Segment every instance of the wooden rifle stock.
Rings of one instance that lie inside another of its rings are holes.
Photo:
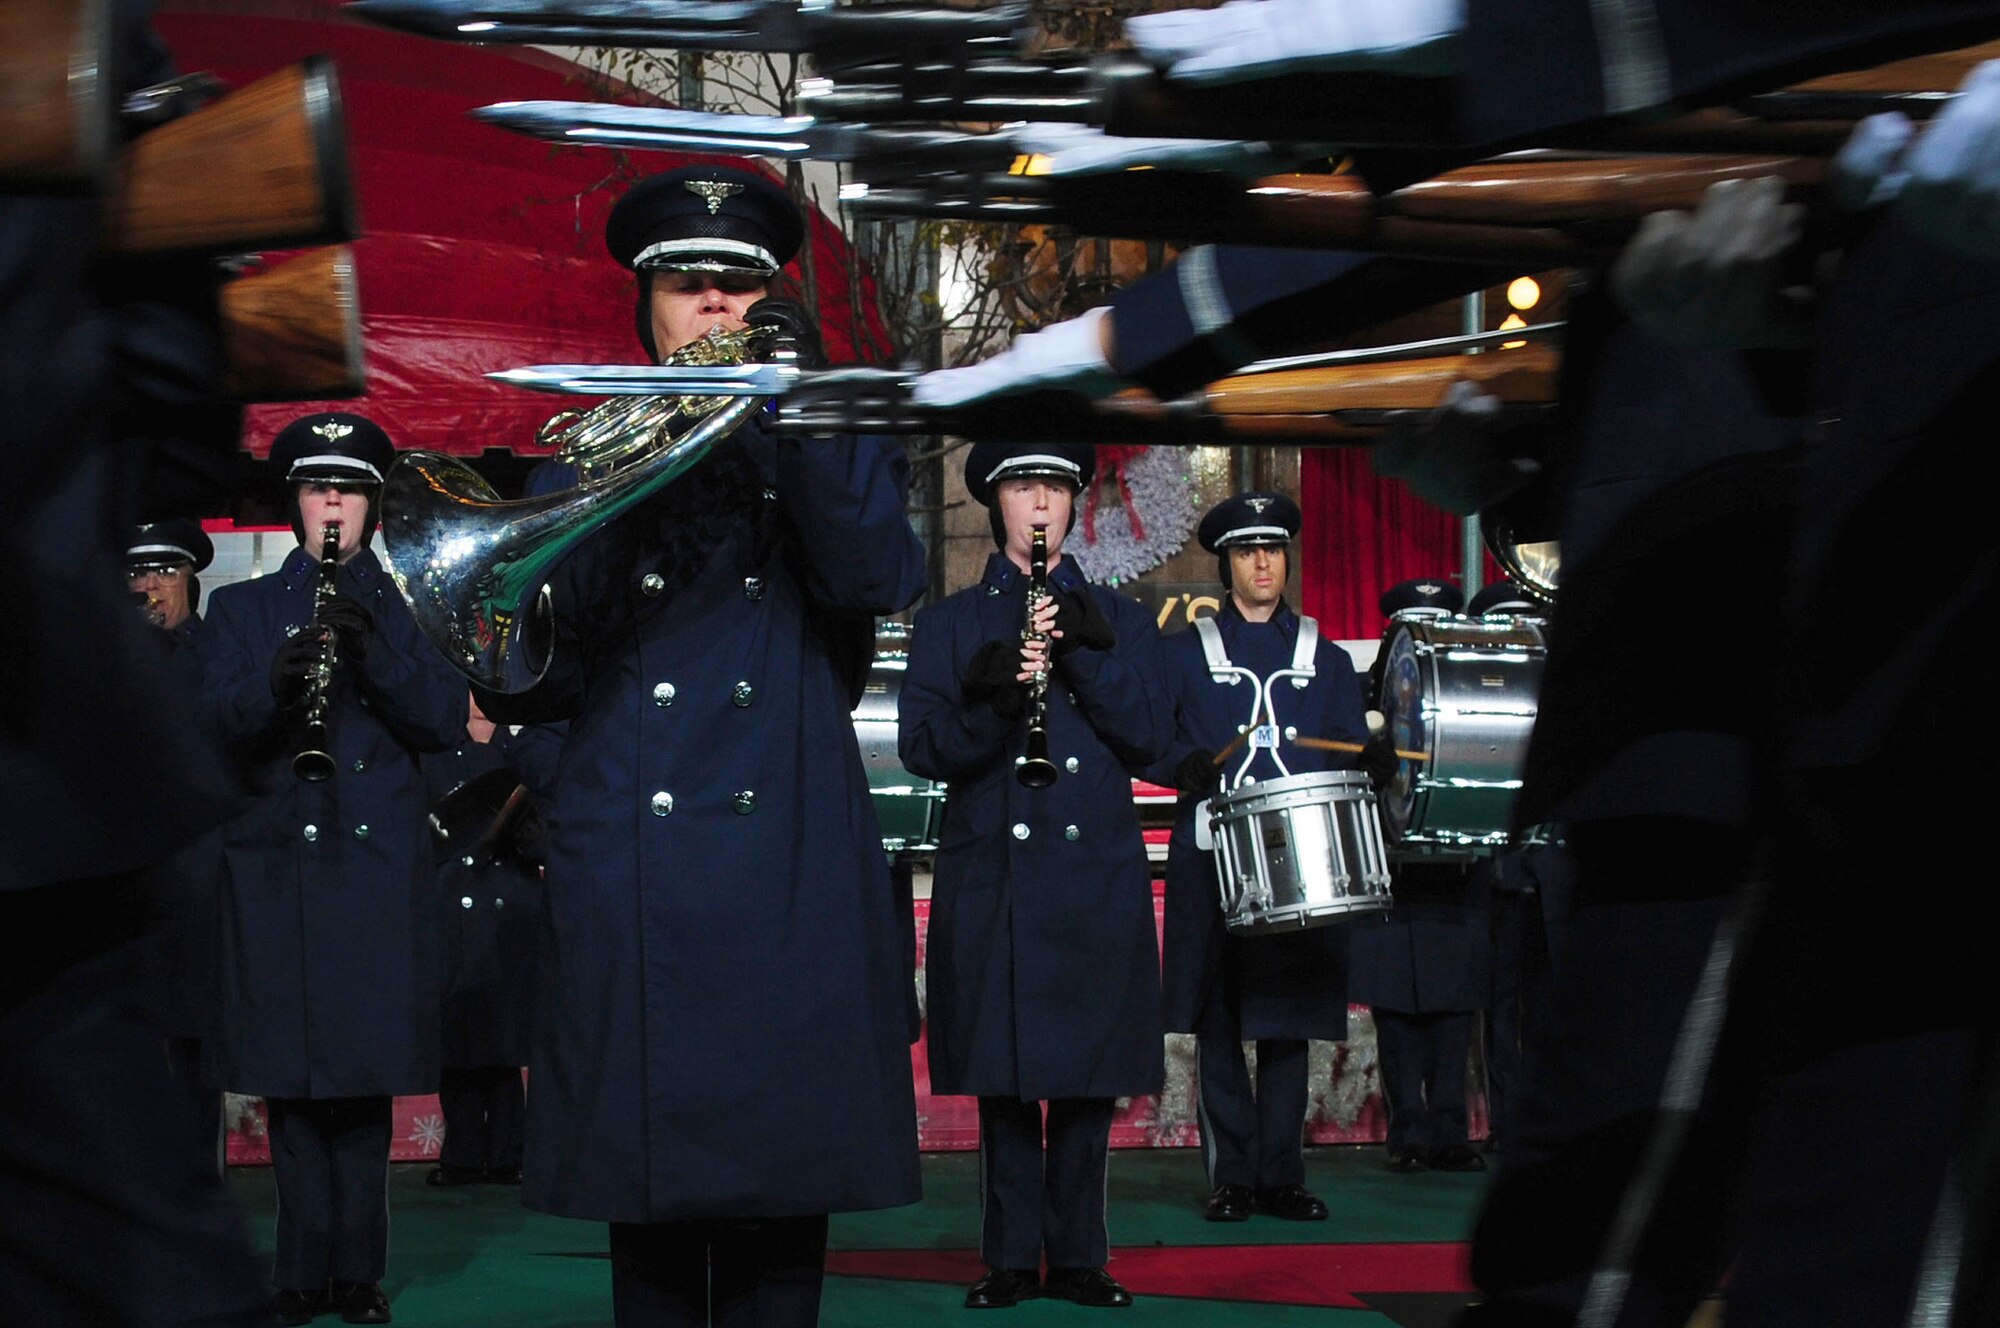
[[[366,389],[358,298],[352,249],[342,244],[315,251],[260,272],[233,278],[220,291],[225,371],[224,396],[244,402],[330,399],[360,396]]]
[[[349,241],[358,233],[338,81],[330,59],[315,55],[136,138],[122,154],[120,183],[107,207],[105,248],[122,256],[168,253],[224,253]]]
[[[1559,355],[1545,346],[1528,346],[1476,355],[1459,355],[1232,376],[1210,384],[1200,393],[1210,410],[1226,416],[1291,416],[1347,410],[1430,410],[1440,405],[1453,382],[1469,381],[1507,405],[1554,402]]]
[[[111,30],[108,0],[7,0],[0,4],[0,190],[91,190],[104,188],[109,181],[114,149],[115,110],[109,65]]]

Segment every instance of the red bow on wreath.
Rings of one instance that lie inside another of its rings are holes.
[[[1150,450],[1147,445],[1099,445],[1096,449],[1096,476],[1086,495],[1083,522],[1086,544],[1095,544],[1097,540],[1095,524],[1100,487],[1106,480],[1115,483],[1134,538],[1142,542],[1146,535],[1141,517],[1132,496],[1126,471],[1129,464]]]

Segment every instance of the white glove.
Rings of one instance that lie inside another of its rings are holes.
[[[1232,0],[1218,9],[1174,11],[1130,17],[1124,25],[1125,34],[1148,61],[1167,68],[1170,79],[1199,84],[1226,83],[1303,70],[1365,70],[1416,75],[1441,75],[1456,72],[1456,37],[1465,25],[1465,0]]]
[[[1399,423],[1389,428],[1371,449],[1371,460],[1377,475],[1403,479],[1420,498],[1448,511],[1464,515],[1482,510],[1519,489],[1540,471],[1539,463],[1530,458],[1497,456],[1490,435],[1501,408],[1499,400],[1464,380],[1452,384],[1440,405],[1419,423]]]
[[[1914,229],[1941,246],[1972,258],[2000,259],[2000,61],[1987,61],[1976,67],[1961,84],[1957,95],[1920,134],[1899,112],[1864,119],[1834,161],[1832,187],[1836,201],[1851,208],[1888,204]]]
[[[1781,286],[1784,255],[1801,235],[1804,207],[1784,201],[1785,183],[1774,176],[1722,181],[1710,186],[1693,215],[1678,210],[1648,214],[1611,269],[1611,290],[1620,305],[1637,324],[1670,344],[1711,348],[1798,347],[1810,340],[1809,292]]]
[[[1002,353],[968,367],[933,371],[917,378],[911,394],[917,404],[934,407],[953,407],[997,396],[1042,389],[1067,389],[1093,396],[1103,395],[1124,385],[1107,360],[1101,345],[1100,325],[1110,309],[1100,306],[1078,317],[1019,337]]]
[[[1075,176],[1119,171],[1139,166],[1173,169],[1227,172],[1253,178],[1285,168],[1295,157],[1282,163],[1266,144],[1240,141],[1129,137],[1114,136],[1089,126],[1054,123],[1032,123],[1008,129],[1008,137],[1019,152],[1045,156],[1050,176]]]

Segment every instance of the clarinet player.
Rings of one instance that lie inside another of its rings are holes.
[[[1091,1306],[1127,1306],[1132,1298],[1106,1270],[1105,1182],[1114,1100],[1161,1088],[1163,1024],[1151,875],[1131,793],[1130,773],[1160,758],[1171,738],[1172,712],[1157,678],[1155,624],[1139,603],[1088,582],[1061,549],[1095,460],[1090,445],[1033,446],[987,442],[968,450],[966,487],[989,512],[996,549],[981,580],[918,615],[899,712],[900,757],[912,773],[949,782],[928,942],[928,1051],[934,1091],[978,1096],[981,1131],[982,1257],[988,1270],[967,1293],[967,1308],[1004,1308],[1043,1294]],[[1029,593],[1037,530],[1046,543],[1046,596]],[[1036,748],[1046,752],[1055,777],[1046,783],[1025,763]]]
[[[463,684],[425,640],[369,544],[381,478],[395,455],[387,434],[362,415],[322,412],[292,422],[274,440],[270,461],[286,477],[296,547],[275,573],[216,591],[202,648],[204,702],[256,799],[250,811],[225,828],[219,896],[221,955],[216,1076],[228,1090],[265,1097],[278,1196],[275,1315],[278,1323],[301,1324],[330,1311],[353,1323],[388,1323],[391,1311],[382,1290],[388,1239],[386,1182],[393,1094],[431,1092],[439,1074],[438,940],[420,753],[444,750],[465,731],[469,705]],[[316,748],[325,760],[298,760]]]

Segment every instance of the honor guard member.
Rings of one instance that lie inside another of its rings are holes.
[[[419,753],[442,750],[464,735],[466,690],[419,629],[368,542],[376,523],[375,498],[395,452],[385,432],[359,414],[319,413],[289,423],[272,443],[271,462],[291,488],[291,524],[300,544],[274,573],[217,591],[203,648],[205,697],[256,797],[253,809],[224,829],[222,850],[220,1024],[214,1060],[225,1088],[266,1098],[278,1204],[275,1275],[279,1321],[298,1324],[333,1309],[350,1322],[387,1322],[391,1314],[380,1288],[389,1242],[386,1182],[393,1095],[434,1091],[438,1069],[437,920]],[[302,749],[318,744],[324,759],[318,782],[302,777]],[[307,722],[323,712],[323,735]]]
[[[1074,519],[1074,497],[1093,472],[1090,445],[1034,446],[981,442],[967,453],[966,487],[989,512],[995,545],[981,581],[918,614],[899,709],[899,752],[908,771],[949,783],[936,870],[927,957],[929,1061],[934,1092],[978,1095],[981,1128],[982,1256],[990,1271],[970,1288],[968,1308],[1005,1307],[1042,1292],[1041,1264],[1048,1262],[1047,1294],[1099,1307],[1130,1304],[1130,1295],[1106,1272],[1105,1188],[1109,1134],[1116,1098],[1157,1092],[1163,1081],[1163,1032],[1151,876],[1131,791],[1130,776],[1159,760],[1171,737],[1171,710],[1158,680],[1154,621],[1136,602],[1088,582],[1061,550]],[[1038,710],[1056,777],[1045,787],[1026,787],[1017,775]],[[1045,527],[1048,596],[1029,603],[1032,530]],[[1047,677],[1042,706],[1035,705],[1036,674]]]
[[[1400,854],[1392,860],[1393,907],[1385,913],[1356,919],[1349,929],[1352,995],[1371,1008],[1377,1036],[1378,1064],[1388,1113],[1387,1168],[1394,1172],[1484,1170],[1484,1160],[1469,1144],[1466,1081],[1476,1011],[1485,1008],[1488,974],[1487,916],[1471,884],[1467,860]],[[1463,593],[1445,581],[1419,579],[1392,586],[1379,599],[1384,616],[1413,612],[1452,614],[1464,605]],[[1379,676],[1370,691],[1379,698]]]
[[[214,899],[219,845],[211,833],[185,846],[152,873],[154,901],[161,920],[156,936],[157,981],[150,1006],[166,1035],[168,1061],[187,1096],[198,1145],[220,1173],[223,1165],[222,1094],[203,1071],[203,1043],[212,1036],[215,998],[214,967]],[[162,702],[197,711],[201,687],[201,664],[196,647],[203,631],[198,574],[213,561],[213,543],[195,519],[177,518],[150,523],[135,529],[124,552],[127,583],[145,623],[156,629],[161,647]]]
[[[925,585],[924,552],[906,517],[907,463],[900,446],[879,439],[779,440],[754,416],[681,477],[573,552],[552,577],[556,643],[548,675],[531,692],[480,696],[481,708],[501,724],[571,719],[555,783],[539,981],[542,1005],[532,1045],[524,1201],[543,1212],[609,1222],[614,1304],[619,1325],[813,1324],[818,1312],[829,1213],[901,1206],[920,1197],[902,919],[896,904],[850,716],[872,654],[873,618],[911,604]],[[611,254],[637,274],[639,333],[650,359],[669,354],[714,328],[776,323],[807,364],[819,360],[818,337],[796,305],[765,296],[805,235],[804,219],[781,188],[749,170],[703,164],[643,179],[616,204],[606,230]],[[815,1129],[798,1129],[798,1103],[813,1104]]]
[[[425,1177],[430,1186],[521,1182],[525,1097],[522,1075],[534,1005],[534,963],[543,913],[541,865],[547,847],[538,793],[552,782],[561,739],[548,728],[495,726],[474,701],[465,738],[451,750],[423,757],[437,861],[437,894],[444,940],[444,992],[439,1099],[447,1127],[437,1166]]]
[[[1351,659],[1284,599],[1302,513],[1284,494],[1261,492],[1227,498],[1204,515],[1196,533],[1203,548],[1214,554],[1226,599],[1220,612],[1163,641],[1163,670],[1176,713],[1176,740],[1156,774],[1182,791],[1168,862],[1164,968],[1169,1029],[1198,1034],[1200,1120],[1211,1192],[1203,1214],[1211,1221],[1243,1221],[1258,1211],[1290,1220],[1324,1220],[1327,1206],[1305,1186],[1302,1132],[1308,1101],[1308,1039],[1343,1040],[1347,1037],[1347,945],[1344,924],[1246,939],[1225,930],[1213,854],[1195,843],[1197,810],[1226,783],[1352,767],[1357,760],[1338,753],[1285,745],[1277,753],[1250,747],[1218,766],[1216,756],[1253,723],[1276,722],[1284,733],[1363,743],[1368,739],[1360,689]],[[1242,1044],[1257,1044],[1254,1091]],[[1264,717],[1262,689],[1268,688],[1274,719]]]

